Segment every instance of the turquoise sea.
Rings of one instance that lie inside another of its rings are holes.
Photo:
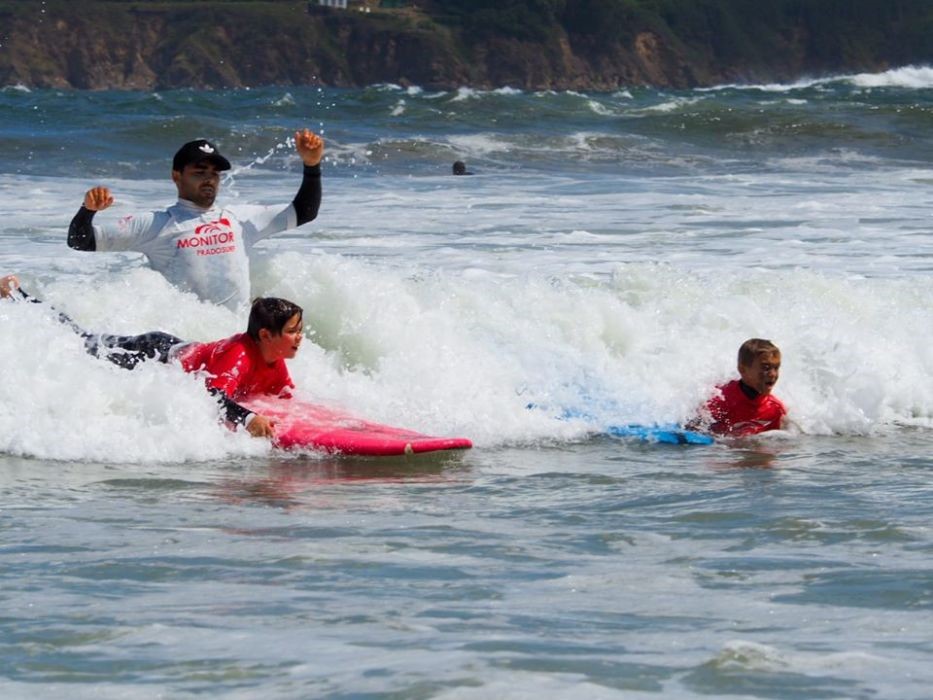
[[[19,272],[25,286],[92,329],[129,333],[160,329],[191,339],[214,339],[240,331],[246,320],[173,289],[136,254],[80,254],[65,247],[66,226],[89,186],[106,183],[117,197],[112,217],[173,203],[170,157],[184,140],[208,137],[233,161],[221,202],[289,202],[301,176],[290,135],[303,126],[321,132],[327,143],[323,207],[315,223],[262,244],[254,265],[254,293],[289,297],[304,306],[307,341],[290,367],[303,397],[386,423],[474,439],[475,449],[454,455],[379,460],[281,453],[219,425],[198,380],[163,365],[127,372],[83,354],[78,338],[33,304],[0,304],[0,698],[438,698],[841,698],[909,700],[930,697],[933,659],[933,68],[917,66],[882,73],[688,91],[635,88],[609,94],[422,89],[380,85],[358,90],[271,87],[237,91],[141,93],[0,89],[0,273]],[[777,393],[790,408],[790,429],[753,440],[702,447],[653,445],[601,436],[607,423],[682,422],[735,367],[736,347],[753,336],[771,338],[785,353]],[[454,160],[464,160],[473,176],[451,176]],[[568,406],[591,417],[563,421]]]

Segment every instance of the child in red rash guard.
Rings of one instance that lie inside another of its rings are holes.
[[[303,338],[302,309],[290,301],[274,298],[260,298],[253,302],[246,332],[208,343],[189,343],[173,347],[169,353],[169,359],[177,360],[186,372],[204,371],[207,375],[206,384],[211,393],[220,397],[228,419],[243,424],[253,437],[272,437],[275,423],[265,416],[252,413],[237,404],[238,400],[259,395],[272,395],[289,397],[294,386],[284,360],[295,357]]]
[[[688,424],[693,429],[705,429],[715,434],[734,437],[748,436],[771,430],[780,429],[786,412],[785,405],[770,393],[778,380],[781,361],[781,351],[769,340],[754,338],[744,342],[738,351],[738,370],[740,378],[718,387],[719,392],[708,400],[700,415]]]

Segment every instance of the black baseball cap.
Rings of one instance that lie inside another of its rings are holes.
[[[206,160],[211,162],[221,171],[231,169],[231,164],[225,157],[221,155],[215,146],[205,139],[198,139],[184,144],[174,155],[172,167],[174,171],[182,171],[186,165]]]

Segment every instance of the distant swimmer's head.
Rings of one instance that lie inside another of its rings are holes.
[[[212,143],[204,139],[198,139],[184,144],[174,155],[172,167],[173,171],[182,172],[187,165],[198,163],[203,161],[213,164],[217,171],[223,171],[231,169],[231,164],[218,150]]]
[[[770,394],[779,377],[781,362],[781,353],[778,347],[768,340],[756,338],[752,338],[744,342],[738,351],[738,369],[742,382],[762,395]]]
[[[220,154],[214,145],[204,139],[200,139],[184,144],[175,155],[173,161],[172,179],[178,190],[179,198],[189,201],[207,210],[213,205],[219,189],[220,172],[231,169],[230,162]]]
[[[254,299],[249,316],[247,333],[259,346],[264,359],[269,363],[279,359],[292,359],[297,353],[303,338],[303,308],[292,302],[281,298],[266,297]]]
[[[467,170],[464,162],[458,160],[453,163],[452,170],[453,175],[472,175],[473,173]]]

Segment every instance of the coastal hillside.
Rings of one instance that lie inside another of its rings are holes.
[[[448,88],[461,86],[609,90],[623,86],[692,87],[724,83],[779,81],[851,71],[878,71],[902,65],[933,62],[933,3],[926,0],[569,0],[355,0],[347,9],[320,7],[318,3],[290,0],[0,0],[0,84],[79,89],[144,89],[241,87],[274,84],[359,86],[383,82]]]

